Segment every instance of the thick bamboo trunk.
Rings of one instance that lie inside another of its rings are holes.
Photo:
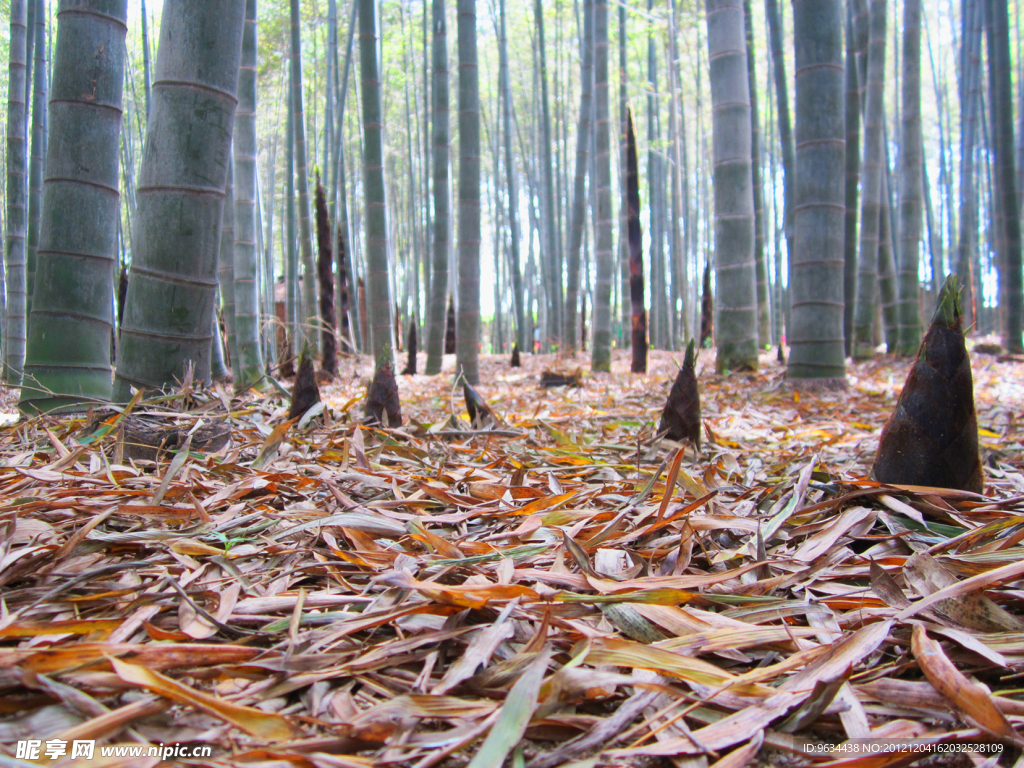
[[[555,175],[556,171],[553,160],[553,146],[556,139],[551,126],[551,111],[549,107],[547,61],[542,0],[535,0],[535,16],[541,97],[541,143],[540,152],[543,166],[542,179],[544,199],[543,208],[545,224],[543,228],[545,248],[541,254],[542,270],[546,276],[545,287],[547,298],[547,322],[542,347],[544,351],[559,344],[561,332],[562,274],[558,242],[558,222],[556,218]]]
[[[507,211],[510,236],[510,261],[509,268],[512,284],[512,297],[515,319],[515,337],[520,349],[527,349],[527,336],[524,304],[525,300],[522,274],[520,264],[520,234],[518,216],[518,195],[512,148],[512,101],[509,74],[508,49],[507,45],[505,0],[499,0],[500,25],[499,40],[499,97],[502,103],[502,134],[504,150],[507,192]]]
[[[429,311],[426,375],[435,375],[441,372],[444,351],[448,296],[449,222],[449,96],[445,0],[433,0],[433,30],[433,171],[433,265]]]
[[[672,348],[680,348],[689,338],[690,329],[689,316],[689,252],[688,245],[689,197],[686,149],[686,135],[685,112],[682,99],[680,67],[678,48],[675,0],[669,0],[668,9],[669,38],[670,112],[670,137],[672,157],[671,172],[672,207],[673,299],[672,309],[673,327]]]
[[[757,79],[751,5],[750,0],[744,0],[744,19],[746,30],[747,69],[751,111],[751,154],[752,186],[754,206],[754,249],[756,280],[758,344],[761,349],[771,344],[771,311],[768,287],[768,273],[765,252],[764,196],[761,169],[762,161],[760,120],[757,91]]]
[[[647,142],[647,165],[648,225],[650,237],[650,262],[648,267],[650,307],[647,316],[647,333],[649,347],[664,349],[662,299],[664,292],[663,216],[664,202],[664,188],[662,182],[662,158],[659,153],[660,141],[660,98],[658,92],[657,58],[653,20],[654,0],[647,0],[648,21],[647,30],[647,71],[646,106]]]
[[[286,349],[281,352],[280,357],[282,361],[289,361],[296,356],[299,331],[298,320],[300,307],[298,281],[298,254],[296,248],[295,168],[295,145],[294,134],[295,112],[292,102],[292,90],[290,86],[284,96],[287,104],[286,141],[285,228],[282,232],[286,291]]]
[[[1010,52],[1009,47],[1009,25],[1007,5],[999,0],[987,0],[989,69],[995,172],[995,188],[1000,202],[999,209],[1002,215],[1002,231],[999,265],[1001,289],[999,298],[1003,309],[1002,339],[1004,347],[1011,353],[1024,352],[1024,305],[1024,264],[1022,260],[1022,242],[1020,214],[1016,189]]]
[[[144,86],[146,111],[147,119],[150,111],[152,78],[151,80],[151,62],[149,38],[149,20],[147,14],[146,4],[145,0],[140,0],[141,33],[142,37],[144,77]]]
[[[257,0],[246,0],[246,18],[242,44],[242,56],[238,82],[239,105],[237,109],[233,144],[235,169],[234,188],[234,263],[233,278],[236,360],[233,366],[236,387],[243,388],[258,382],[263,377],[263,361],[260,340],[256,209],[257,186],[256,181],[256,159],[257,145],[256,128]]]
[[[922,235],[923,185],[923,147],[921,123],[921,0],[904,0],[903,43],[902,118],[899,160],[900,169],[899,182],[899,235],[900,247],[898,264],[899,334],[897,353],[903,356],[916,355],[921,342],[920,289],[918,273]]]
[[[114,274],[119,214],[118,175],[118,141],[120,133],[127,11],[127,0],[116,3],[85,0],[61,5],[55,55],[51,112],[54,149],[47,158],[47,179],[43,187],[34,310],[28,341],[25,373],[19,406],[25,412],[45,411],[111,399],[110,350],[113,324]]]
[[[476,29],[476,0],[457,0],[458,15],[459,115],[458,261],[458,284],[459,302],[457,319],[456,348],[457,375],[461,374],[470,385],[479,383],[480,305],[480,108]]]
[[[28,169],[27,120],[27,32],[28,0],[10,0],[9,68],[6,148],[6,275],[7,300],[4,327],[4,380],[11,385],[20,383],[25,357],[26,333],[26,294],[25,275],[27,216],[27,195],[26,176]]]
[[[793,142],[789,103],[788,82],[786,75],[785,58],[783,54],[783,28],[777,0],[765,0],[766,14],[769,30],[769,43],[772,59],[777,111],[777,119],[781,149],[783,173],[783,224],[785,235],[787,256],[791,260],[794,249],[793,216],[793,206],[795,183],[795,152]],[[777,295],[781,299],[781,270],[776,270]],[[782,318],[781,300],[773,309],[777,317]]]
[[[845,76],[846,88],[846,141],[845,164],[846,179],[845,184],[844,251],[844,343],[846,356],[852,356],[854,335],[854,315],[857,286],[857,264],[858,246],[857,233],[861,167],[860,154],[860,139],[861,105],[859,71],[857,53],[857,39],[852,8],[853,2],[848,2],[847,10]]]
[[[757,369],[757,308],[754,251],[754,206],[752,189],[750,107],[742,0],[705,0],[712,100],[714,181],[716,301],[717,305],[716,368],[719,372]]]
[[[589,147],[591,138],[591,119],[593,72],[593,0],[584,0],[584,29],[583,56],[581,66],[581,86],[580,109],[577,128],[576,165],[574,177],[571,238],[568,251],[567,280],[562,337],[566,353],[573,355],[579,347],[578,323],[579,317],[580,253],[583,243],[586,214],[586,183]]]
[[[795,250],[791,258],[790,288],[792,325],[788,339],[790,347],[787,377],[809,387],[846,388],[843,328],[845,191],[845,143],[842,3],[838,0],[794,0],[794,36],[796,52],[796,130],[797,140],[794,236]]]
[[[310,220],[310,204],[304,107],[299,0],[290,0],[290,35],[292,104],[294,111],[295,170],[296,174],[300,256],[303,271],[301,287],[301,310],[299,314],[302,338],[315,350],[319,346],[316,304],[316,275],[312,252],[312,240]]]
[[[353,0],[345,52],[345,61],[339,85],[338,114],[335,132],[336,159],[332,189],[336,189],[337,205],[337,215],[335,219],[336,261],[336,302],[339,319],[340,340],[339,347],[344,352],[354,353],[357,347],[353,330],[356,303],[351,300],[353,282],[351,278],[350,259],[350,236],[348,206],[348,192],[346,183],[345,143],[344,124],[355,29],[357,25],[357,2]]]
[[[362,115],[364,142],[363,153],[363,184],[365,199],[367,311],[363,321],[369,326],[371,348],[377,366],[391,365],[394,352],[391,291],[388,255],[388,234],[384,171],[383,108],[379,67],[379,32],[376,0],[359,0],[359,39],[362,86]]]
[[[232,0],[214,6],[202,0],[182,0],[164,6],[150,119],[147,128],[146,150],[140,171],[133,241],[134,248],[113,398],[118,402],[128,401],[132,388],[157,389],[184,380],[187,365],[195,363],[195,381],[207,381],[210,371],[211,319],[214,309],[219,227],[228,168],[246,1]]]
[[[223,340],[227,351],[228,362],[236,379],[238,374],[237,365],[238,357],[236,340],[234,286],[234,252],[235,244],[234,221],[234,193],[233,164],[229,162],[221,216],[220,240],[217,263],[217,273],[221,310],[225,332]]]
[[[861,219],[853,353],[856,359],[867,359],[874,355],[872,328],[877,294],[879,238],[879,225],[884,157],[883,138],[884,106],[884,80],[886,33],[886,0],[871,0],[869,44],[867,74],[867,92],[864,125],[864,149],[862,171],[862,188]]]
[[[594,314],[591,355],[591,364],[594,371],[610,372],[611,364],[612,320],[611,291],[615,263],[612,242],[611,167],[611,133],[608,64],[608,0],[594,0],[594,33],[595,121],[594,125],[595,145],[595,181],[597,206],[594,215],[596,228],[595,247],[595,261]]]
[[[618,4],[619,100],[619,164],[620,200],[625,201],[627,192],[625,184],[627,161],[628,71],[627,48],[627,17],[625,4]],[[619,242],[618,255],[620,290],[620,310],[621,328],[619,336],[619,345],[626,349],[631,343],[630,270],[628,241],[627,206],[622,203],[619,214]]]
[[[35,38],[32,81],[31,153],[29,171],[29,196],[26,264],[26,311],[30,319],[31,314],[40,230],[43,178],[46,155],[47,133],[47,73],[46,46],[46,18],[44,0],[29,0],[35,3],[34,28],[29,28],[29,34]]]
[[[963,0],[961,13],[962,21],[960,71],[961,136],[960,187],[959,211],[960,215],[955,268],[962,290],[961,298],[966,326],[970,327],[976,322],[975,291],[973,265],[977,249],[977,203],[975,149],[978,138],[978,115],[980,107],[980,83],[981,9],[980,0]]]
[[[895,355],[899,339],[899,327],[897,275],[894,225],[894,199],[889,158],[886,152],[882,184],[881,198],[882,202],[879,219],[878,284],[884,335],[887,353]]]

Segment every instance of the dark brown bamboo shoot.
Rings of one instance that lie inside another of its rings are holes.
[[[286,342],[282,350],[281,356],[278,369],[279,375],[282,379],[288,379],[296,376],[295,361],[295,357],[292,351],[292,338],[290,332],[286,337]]]
[[[647,366],[647,320],[644,299],[643,261],[637,150],[631,108],[627,116],[627,153],[626,184],[627,234],[630,276],[630,295],[632,311],[632,359],[631,372],[636,373],[645,373]]]
[[[702,283],[700,344],[701,349],[709,347],[713,337],[713,328],[714,320],[713,299],[711,287],[711,265],[710,260],[705,265]]]
[[[339,306],[337,308],[337,313],[340,320],[340,351],[344,354],[354,354],[355,350],[352,345],[349,316],[349,297],[347,259],[347,236],[339,225],[337,236],[337,269]]]
[[[446,318],[446,326],[444,350],[444,354],[456,354],[456,320],[454,302],[450,295]]]
[[[310,408],[321,400],[318,386],[314,374],[313,359],[306,345],[300,353],[298,369],[292,389],[291,403],[288,415],[289,420],[300,417]]]
[[[696,352],[695,341],[691,339],[686,350],[686,356],[668,396],[659,425],[659,432],[664,432],[667,438],[677,441],[690,440],[696,449],[700,449],[701,415],[699,393],[695,372]]]
[[[583,387],[582,373],[582,369],[578,367],[573,372],[564,372],[545,370],[541,372],[540,384],[542,388],[549,388],[565,386],[570,387]]]
[[[364,425],[372,426],[395,427],[401,426],[402,420],[398,388],[393,367],[390,361],[391,353],[390,348],[386,348],[385,353],[377,363],[374,376],[368,388],[365,409]]]
[[[416,324],[415,319],[410,322],[408,336],[408,358],[406,368],[402,371],[402,375],[416,375],[417,371],[417,362],[418,340],[417,335]]]
[[[319,298],[321,327],[322,370],[334,377],[338,374],[337,353],[335,301],[331,228],[325,191],[317,173],[317,180],[315,198],[318,253]]]
[[[122,263],[120,269],[117,291],[117,304],[118,308],[117,325],[119,335],[121,323],[123,318],[127,294],[128,284],[128,273],[126,264]]]
[[[464,382],[463,385],[463,392],[467,410],[471,422],[475,428],[480,428],[489,424],[496,423],[498,420],[493,411],[480,394],[470,385]]]
[[[893,414],[883,429],[872,473],[878,481],[886,483],[952,488],[982,493],[983,476],[978,447],[978,427],[973,395],[973,380],[962,329],[962,312],[957,277],[950,275],[943,286],[931,325],[920,347]]]

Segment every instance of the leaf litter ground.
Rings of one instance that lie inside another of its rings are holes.
[[[134,405],[133,415],[188,426],[201,419],[228,419],[234,436],[230,446],[215,454],[179,454],[154,462],[125,460],[117,413],[23,421],[0,432],[0,762],[15,766],[18,740],[211,747],[213,756],[161,764],[276,766],[453,766],[666,765],[1011,766],[1020,754],[1024,716],[1024,475],[1021,456],[1023,397],[1017,361],[976,354],[973,361],[986,494],[879,486],[866,479],[881,428],[895,402],[909,363],[884,359],[851,367],[849,392],[798,396],[784,387],[784,368],[765,354],[760,373],[715,376],[710,351],[697,361],[705,428],[701,454],[655,438],[655,426],[682,356],[653,351],[648,376],[628,374],[628,353],[615,353],[613,375],[585,376],[583,388],[539,389],[541,370],[587,363],[524,355],[522,369],[509,369],[505,358],[484,357],[479,391],[500,422],[471,424],[451,375],[398,377],[406,423],[396,430],[359,427],[370,361],[343,359],[339,381],[322,390],[326,410],[310,424],[282,427],[289,406],[283,397],[214,392]],[[47,758],[46,765],[161,765],[158,757]],[[912,750],[879,755],[878,746],[896,740]]]

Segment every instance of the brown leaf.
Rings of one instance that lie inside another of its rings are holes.
[[[945,697],[964,719],[991,734],[1020,746],[1024,746],[1024,740],[1013,728],[992,700],[991,693],[987,687],[964,676],[949,660],[938,643],[930,638],[923,626],[917,624],[913,628],[912,649],[914,656],[925,675],[937,691]]]
[[[214,666],[220,664],[243,664],[262,654],[261,649],[220,644],[214,645],[164,643],[160,644],[98,643],[78,643],[72,646],[52,648],[0,649],[0,669],[18,665],[43,674],[63,672],[70,669],[98,663],[103,664],[105,658],[113,656],[131,656],[132,660],[151,669],[161,670],[190,666]]]
[[[893,579],[882,567],[872,560],[870,564],[870,573],[872,590],[889,606],[900,609],[907,608],[911,604],[903,592]]]
[[[990,570],[962,581],[946,578],[940,580],[944,582],[941,586],[935,582],[939,580],[935,570],[928,571],[933,575],[933,585],[939,588],[926,594],[923,599],[912,604],[902,610],[897,616],[897,620],[906,620],[924,609],[941,604],[950,605],[944,601],[963,596],[967,596],[999,581],[1012,579],[1024,573],[1024,562],[1015,562],[1004,566]],[[994,616],[1002,616],[997,612],[992,612],[990,607],[975,600],[963,612],[953,609],[967,620],[992,621]],[[1019,620],[1011,616],[1009,620],[1015,623]],[[923,557],[917,562],[928,562]]]
[[[932,609],[956,624],[983,632],[1018,631],[1024,630],[1024,623],[980,592],[976,591],[947,598],[933,604]],[[955,587],[960,581],[928,554],[919,553],[908,558],[903,569],[904,580],[920,595],[926,597],[946,588]]]
[[[179,703],[188,705],[229,722],[253,736],[271,741],[283,741],[298,735],[298,730],[283,717],[227,702],[189,687],[144,667],[123,662],[111,657],[110,661],[119,677],[126,682],[139,686]]]

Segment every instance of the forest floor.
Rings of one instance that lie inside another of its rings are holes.
[[[986,494],[879,485],[867,479],[880,432],[899,395],[909,363],[886,358],[850,367],[848,392],[798,395],[784,386],[785,368],[766,352],[759,373],[715,376],[710,350],[697,361],[705,429],[701,453],[655,437],[660,412],[683,355],[652,351],[648,375],[630,375],[628,352],[615,353],[612,375],[590,375],[588,362],[523,355],[524,368],[509,369],[506,357],[483,357],[479,391],[503,423],[482,428],[470,425],[447,358],[443,377],[398,376],[405,426],[384,431],[359,427],[370,360],[343,359],[340,379],[322,390],[326,408],[312,423],[284,427],[288,404],[280,394],[186,392],[176,399],[136,403],[132,416],[156,424],[227,420],[232,442],[216,453],[172,454],[154,461],[125,459],[124,432],[117,413],[21,421],[0,432],[0,766],[362,766],[562,766],[979,766],[1019,766],[1024,735],[1024,386],[1020,361],[982,354],[972,356]],[[541,370],[581,365],[582,388],[539,389]],[[167,757],[101,756],[101,747],[177,746]],[[70,757],[74,741],[96,742],[94,759]]]

